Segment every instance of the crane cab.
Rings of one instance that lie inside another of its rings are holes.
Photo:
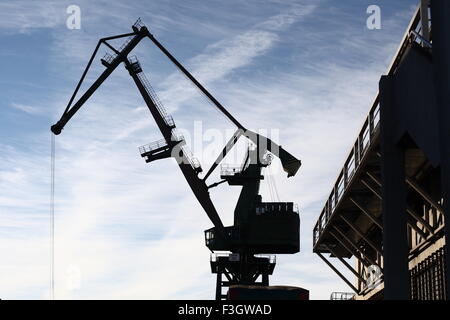
[[[226,230],[231,240],[231,244],[219,236],[214,227],[205,231],[205,236],[206,246],[213,251],[235,251],[245,249],[244,251],[265,254],[282,254],[295,253],[299,252],[300,247],[299,234],[300,220],[298,211],[292,202],[259,202],[248,216],[247,222],[243,224],[227,227]]]

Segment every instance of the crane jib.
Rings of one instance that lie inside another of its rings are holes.
[[[211,200],[205,180],[217,166],[241,136],[245,136],[259,146],[264,153],[268,151],[280,158],[284,169],[288,173],[288,177],[295,175],[300,166],[301,162],[271,140],[244,128],[238,120],[199,82],[195,78],[162,44],[158,42],[145,26],[138,21],[133,27],[133,33],[114,36],[100,39],[75,89],[63,114],[58,122],[51,127],[51,131],[56,135],[60,134],[64,127],[76,113],[117,67],[120,63],[124,62],[154,118],[165,140],[165,144],[161,145],[156,149],[148,150],[141,155],[146,158],[147,162],[172,156],[172,149],[180,147],[182,151],[182,158],[184,163],[179,163],[180,168],[199,202],[216,228],[218,234],[223,240],[227,241],[228,235]],[[197,166],[188,155],[174,132],[175,124],[172,118],[164,112],[152,95],[151,86],[147,84],[140,65],[135,70],[128,56],[144,37],[149,38],[169,59],[238,129],[203,179],[197,177],[202,168]],[[103,72],[76,102],[72,104],[98,50],[101,44],[104,44],[113,51],[113,55],[107,54],[101,61],[106,68]],[[107,40],[128,37],[127,41],[118,49],[110,45]]]

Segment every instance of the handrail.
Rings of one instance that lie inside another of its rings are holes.
[[[189,163],[194,170],[201,170],[201,165],[198,159],[194,156],[192,152],[187,146],[188,145],[185,145],[181,146],[182,151]]]
[[[117,58],[119,54],[115,53],[114,54],[106,53],[104,54],[103,60],[110,64]],[[117,51],[117,52],[121,53],[133,39],[136,35],[132,35],[128,37],[127,37],[125,41],[122,44]],[[140,22],[140,17],[137,22],[134,24],[138,23],[139,20]]]
[[[165,139],[161,139],[153,142],[139,147],[139,152],[140,150],[141,155],[154,150],[160,148],[164,147],[168,145]]]
[[[242,172],[242,167],[228,164],[221,164],[220,169],[220,175],[223,176],[232,176],[236,174],[238,174]]]
[[[269,260],[269,263],[274,264],[276,263],[276,255],[270,254],[255,254],[254,257],[259,258],[264,258]]]
[[[333,212],[350,184],[361,163],[361,160],[371,145],[374,137],[377,133],[379,128],[379,104],[377,100],[377,102],[370,111],[351,151],[344,164],[344,166],[340,173],[315,226],[314,231],[314,246],[318,237],[317,232],[323,230],[331,217]]]
[[[330,300],[350,300],[354,299],[355,295],[355,293],[349,292],[332,292],[331,297],[330,295]]]
[[[142,72],[138,74],[138,76],[145,88],[148,93],[152,99],[160,114],[168,126],[173,126],[174,124],[173,118],[169,115],[167,113],[164,107],[159,98],[154,90],[145,74]]]
[[[133,25],[135,27],[139,29],[143,27],[144,26],[146,25],[142,22],[142,21],[140,17],[139,17]]]
[[[339,174],[335,184],[315,225],[313,231],[313,246],[315,246],[319,238],[322,231],[326,226],[338,204],[355,174],[359,168],[362,158],[373,142],[373,137],[378,133],[380,116],[379,94],[377,94],[368,115],[346,160],[342,169]],[[408,44],[412,41],[420,41],[429,48],[432,43],[425,43],[420,37],[420,6],[418,6],[412,19],[411,20],[394,57],[388,69],[388,74],[393,74],[396,70]]]

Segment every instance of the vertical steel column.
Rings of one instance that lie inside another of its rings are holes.
[[[222,269],[219,265],[218,268],[217,272],[216,287],[216,299],[217,301],[221,300],[222,292]]]
[[[262,275],[262,285],[265,286],[269,286],[269,276],[265,271]]]
[[[427,41],[430,41],[429,19],[428,12],[428,8],[430,0],[421,0],[420,15],[420,17],[422,25],[422,34],[423,38]]]
[[[394,76],[382,76],[380,82],[380,126],[381,142],[382,192],[383,235],[384,289],[384,298],[388,300],[405,300],[410,299],[408,261],[407,223],[406,206],[406,193],[404,159],[404,151],[395,140],[395,133],[397,126],[394,80]]]
[[[447,262],[445,272],[447,293],[450,289],[450,191],[450,1],[446,0],[431,0],[431,9],[433,28],[433,63],[435,87],[436,97],[438,108],[440,147],[441,179],[444,200],[443,205],[444,209],[446,250],[445,257]],[[449,293],[445,296],[449,299]]]

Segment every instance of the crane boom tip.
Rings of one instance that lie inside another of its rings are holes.
[[[61,133],[62,129],[62,127],[58,124],[60,123],[57,123],[51,126],[51,130],[55,135],[59,135]]]

